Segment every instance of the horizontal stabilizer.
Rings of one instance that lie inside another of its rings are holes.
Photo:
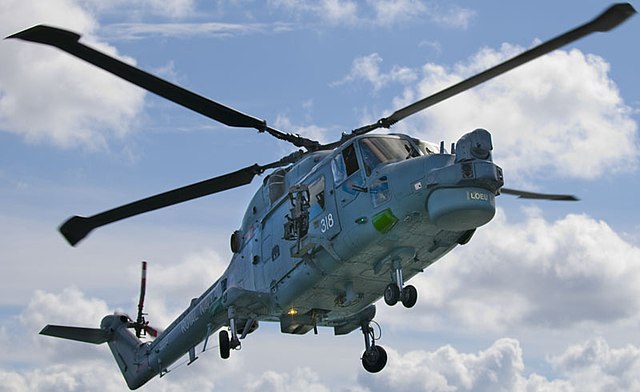
[[[46,325],[39,334],[61,338],[96,344],[106,343],[110,337],[108,332],[102,329],[77,327],[50,325]]]

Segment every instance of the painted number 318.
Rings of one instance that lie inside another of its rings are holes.
[[[320,224],[321,232],[324,233],[329,229],[331,229],[334,225],[334,219],[331,213],[330,213],[321,219]]]

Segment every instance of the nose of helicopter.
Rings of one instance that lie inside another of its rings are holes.
[[[473,229],[488,223],[495,216],[495,195],[498,189],[503,185],[502,170],[492,162],[491,152],[492,148],[491,135],[485,129],[477,129],[460,137],[455,146],[455,159],[450,165],[431,171],[429,186],[432,190],[427,196],[426,207],[430,221],[439,228],[452,231],[463,231]]]
[[[488,223],[495,216],[495,195],[486,189],[478,187],[461,187],[457,188],[444,188],[434,190],[429,196],[427,203],[427,209],[430,221],[439,228],[452,231],[463,231],[473,229]]]

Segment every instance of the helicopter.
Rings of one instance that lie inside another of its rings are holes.
[[[278,322],[283,333],[302,335],[322,327],[333,328],[335,336],[361,330],[365,347],[360,360],[365,370],[374,374],[383,370],[388,358],[374,331],[375,304],[381,297],[388,306],[414,307],[419,297],[415,287],[405,283],[458,246],[468,244],[477,229],[494,217],[496,197],[503,193],[531,199],[576,200],[574,196],[528,192],[504,187],[503,169],[493,163],[491,134],[479,128],[462,136],[450,149],[403,134],[372,134],[440,102],[594,32],[608,32],[636,12],[630,4],[616,4],[591,21],[474,76],[398,110],[387,117],[343,134],[340,140],[326,144],[268,126],[266,122],[172,84],[82,44],[79,34],[41,24],[8,37],[54,46],[145,89],[228,126],[255,129],[301,148],[282,159],[263,165],[256,164],[229,173],[127,204],[89,217],[74,216],[61,225],[59,230],[73,247],[99,227],[154,210],[249,184],[255,177],[270,171],[249,203],[239,228],[231,234],[230,245],[233,255],[226,271],[200,297],[192,299],[188,308],[162,332],[145,319],[146,265],[143,261],[137,318],[133,319],[123,312],[105,316],[97,328],[46,325],[40,334],[95,344],[107,343],[130,389],[137,389],[157,375],[164,376],[170,366],[187,353],[190,363],[198,359],[197,350],[206,350],[211,336],[217,332],[220,356],[226,360],[262,322]],[[150,342],[141,340],[146,334],[156,338]]]

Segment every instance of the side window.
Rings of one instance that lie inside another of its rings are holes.
[[[270,201],[273,205],[285,192],[285,177],[286,171],[282,169],[279,169],[270,174],[267,180]]]
[[[317,179],[309,186],[310,204],[309,215],[310,219],[312,219],[323,211],[325,206],[325,178],[326,177],[322,176]]]
[[[342,153],[345,165],[347,178],[348,177],[355,173],[359,168],[355,150],[354,144],[351,144],[342,151]]]
[[[343,182],[346,178],[346,171],[342,155],[337,155],[332,159],[331,164],[334,181],[335,184],[339,184]]]

